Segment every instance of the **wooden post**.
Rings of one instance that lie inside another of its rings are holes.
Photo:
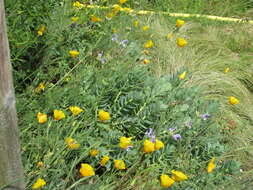
[[[19,134],[17,126],[17,120],[15,104],[15,98],[13,84],[10,59],[8,38],[7,38],[5,18],[4,4],[3,0],[0,0],[0,190],[25,190],[24,183],[23,169],[22,167],[20,151]]]

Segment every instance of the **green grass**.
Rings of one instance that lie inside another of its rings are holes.
[[[37,178],[42,177],[48,182],[44,189],[127,189],[131,190],[160,189],[159,176],[163,173],[170,174],[171,169],[177,169],[189,175],[189,180],[173,185],[172,189],[251,189],[253,172],[252,161],[253,152],[251,128],[253,120],[252,97],[253,84],[252,77],[252,68],[253,32],[250,25],[229,23],[192,18],[186,19],[186,25],[175,32],[175,18],[157,15],[151,16],[132,16],[122,13],[109,21],[103,18],[107,11],[91,10],[74,11],[69,0],[61,5],[50,8],[50,14],[42,22],[47,28],[44,36],[36,37],[36,30],[42,21],[35,21],[34,33],[20,53],[21,58],[29,55],[25,52],[30,48],[37,53],[34,57],[40,66],[34,71],[30,71],[28,76],[23,71],[15,86],[20,92],[17,96],[17,107],[21,132],[23,162],[27,176],[27,186],[28,190]],[[170,1],[157,1],[153,4],[142,1],[138,3],[129,1],[127,5],[141,9],[150,9],[175,12],[214,14],[225,16],[243,15],[247,16],[247,11],[251,8],[249,2],[229,1],[225,2],[215,1],[194,1],[181,1],[177,4]],[[167,146],[162,150],[143,157],[141,149],[147,128],[154,128],[157,135]],[[97,176],[88,178],[80,178],[79,171],[81,161],[89,163],[96,169]],[[134,136],[134,149],[128,152],[118,149],[119,136]],[[75,151],[67,149],[63,139],[69,136],[75,138],[81,145],[80,149]],[[97,114],[98,109],[108,110],[113,118],[109,123],[98,122]],[[128,170],[119,172],[113,168],[113,159],[125,159]],[[120,40],[128,39],[128,45],[124,49],[117,43],[112,41],[112,29],[116,29]],[[86,110],[78,117],[72,117],[67,108],[72,105],[78,105]],[[176,126],[183,137],[179,142],[173,141],[167,129]],[[61,121],[53,121],[52,116],[53,109],[62,109],[68,117]],[[207,174],[206,169],[207,163],[213,156],[217,157],[217,168],[213,173]],[[105,169],[97,166],[101,156],[109,153],[112,159]],[[46,124],[37,124],[36,115],[39,111],[48,114],[49,118]],[[155,45],[148,55],[143,54],[143,44],[151,38]],[[185,48],[176,47],[176,37],[185,37],[189,43]],[[91,23],[88,18],[92,13],[99,16],[105,20],[100,23]],[[38,94],[33,91],[43,80],[46,84],[45,92]],[[228,102],[228,95],[239,98],[240,104],[231,107]],[[72,48],[81,52],[77,59],[71,59],[68,53]],[[100,154],[95,158],[90,158],[89,151],[94,148],[100,149]],[[185,130],[184,123],[190,119],[194,122],[192,130]],[[202,121],[199,115],[204,113],[212,114],[208,121]],[[178,80],[178,75],[187,70],[187,78],[183,81]],[[80,16],[78,23],[73,25],[70,20],[70,16]],[[98,52],[103,52],[106,63],[102,64],[99,60]],[[10,19],[10,33],[17,36],[13,31],[14,21]],[[138,20],[141,25],[137,28],[133,27],[133,20]],[[150,30],[143,32],[140,27],[150,25]],[[45,165],[40,168],[35,165],[39,161],[43,161]],[[149,65],[143,65],[143,58],[150,59]],[[173,31],[173,38],[169,40],[165,36]],[[43,47],[33,47],[32,39]],[[11,34],[11,46],[17,44]],[[230,68],[231,72],[223,73],[226,67]],[[14,48],[12,56],[16,56],[15,52],[20,50]],[[103,2],[108,5],[117,1]],[[222,9],[225,4],[230,6],[226,9]],[[215,6],[211,6],[215,2]]]

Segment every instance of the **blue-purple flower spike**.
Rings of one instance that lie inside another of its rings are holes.
[[[176,134],[172,136],[175,141],[180,140],[182,138],[180,134]]]
[[[205,114],[200,115],[200,116],[204,121],[208,119],[210,116],[211,115],[207,113]]]

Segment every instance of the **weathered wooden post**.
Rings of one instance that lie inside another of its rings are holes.
[[[9,49],[9,45],[6,30],[4,4],[3,0],[0,0],[0,190],[24,190],[24,179],[22,166],[20,153],[19,134],[17,126],[17,120],[15,104],[15,98],[13,84],[11,69]]]

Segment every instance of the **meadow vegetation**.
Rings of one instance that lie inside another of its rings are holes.
[[[58,2],[51,0],[46,3],[39,1],[33,2],[26,0],[21,2],[6,1],[6,5],[12,61],[13,65],[17,100],[17,108],[21,133],[22,155],[26,176],[27,189],[43,188],[52,190],[89,189],[109,190],[124,189],[134,190],[171,188],[172,189],[211,189],[252,189],[253,185],[253,147],[252,143],[253,111],[252,105],[253,77],[253,34],[252,25],[246,23],[231,23],[193,18],[173,18],[159,13],[159,11],[211,14],[244,18],[251,18],[253,2],[249,0],[205,1],[179,1],[163,0],[151,1],[143,0],[122,2],[121,7],[115,5],[119,1],[93,1],[95,5],[105,6],[109,9],[86,8],[87,2],[66,1]],[[131,10],[154,10],[158,13],[153,15],[148,14],[138,15]],[[121,9],[128,6],[133,9]]]

